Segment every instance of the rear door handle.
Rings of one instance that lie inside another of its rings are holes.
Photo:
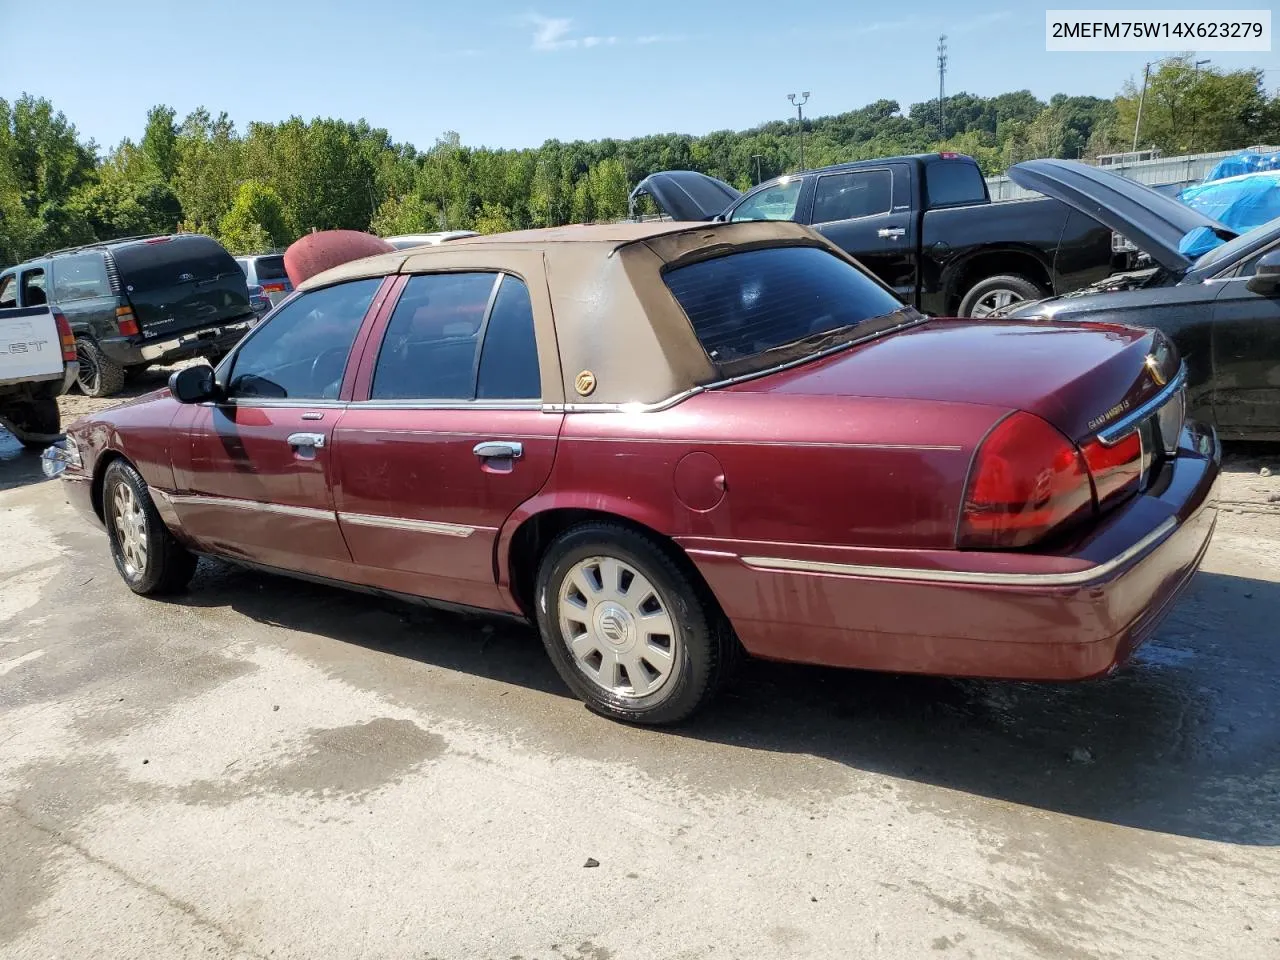
[[[878,237],[883,238],[897,238],[905,235],[905,228],[896,227],[898,228],[880,228],[877,232]]]
[[[323,448],[325,444],[325,435],[320,433],[297,432],[289,435],[287,439],[288,444],[292,447],[309,447],[315,449]]]
[[[521,442],[495,441],[487,441],[477,444],[473,449],[473,453],[482,459],[499,458],[519,459],[523,452],[523,447]]]

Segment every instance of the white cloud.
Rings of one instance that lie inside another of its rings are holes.
[[[579,41],[569,37],[573,22],[571,18],[549,18],[532,13],[528,19],[535,28],[532,40],[532,49],[540,51],[551,51],[576,46]]]
[[[686,38],[682,35],[656,34],[638,36],[635,41],[638,45],[648,45],[662,43],[669,43],[682,42]]]

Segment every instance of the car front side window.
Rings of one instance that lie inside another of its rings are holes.
[[[790,220],[794,218],[803,183],[802,179],[794,179],[780,182],[757,192],[748,198],[737,207],[729,217],[732,222],[759,220]]]
[[[0,278],[0,309],[11,308],[17,308],[17,278],[15,274],[10,274]]]
[[[233,399],[283,399],[320,400],[337,398],[352,345],[383,278],[377,277],[337,284],[304,293],[280,309],[246,339],[234,356],[227,380],[227,393]]]

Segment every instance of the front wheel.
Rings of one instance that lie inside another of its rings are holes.
[[[124,460],[116,460],[108,466],[103,483],[103,507],[111,553],[118,571],[132,591],[141,595],[158,595],[180,591],[189,583],[197,565],[197,559],[177,542],[164,524],[147,489],[146,483],[133,467]]]
[[[960,316],[979,318],[990,316],[993,312],[1023,301],[1037,300],[1045,297],[1045,291],[1033,281],[1018,275],[1000,275],[987,278],[972,286],[962,299],[958,312]]]
[[[687,718],[711,698],[726,668],[731,639],[713,603],[659,542],[632,529],[612,523],[588,523],[570,529],[553,542],[540,564],[536,594],[537,619],[544,644],[562,680],[593,710],[615,719],[642,724],[671,724]]]

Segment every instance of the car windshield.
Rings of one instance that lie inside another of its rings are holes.
[[[892,316],[897,322],[914,317],[894,295],[845,260],[817,246],[776,247],[731,254],[670,269],[664,275],[664,281],[684,311],[708,356],[719,366],[733,366],[787,346],[803,345],[810,351],[822,348],[826,336],[854,328],[870,333],[886,325],[873,320]],[[774,357],[780,363],[790,358]],[[769,364],[750,364],[762,368]]]
[[[1234,238],[1205,253],[1195,261],[1194,266],[1197,271],[1211,269],[1216,266],[1225,266],[1265,238],[1271,240],[1280,236],[1280,218],[1276,218]]]

